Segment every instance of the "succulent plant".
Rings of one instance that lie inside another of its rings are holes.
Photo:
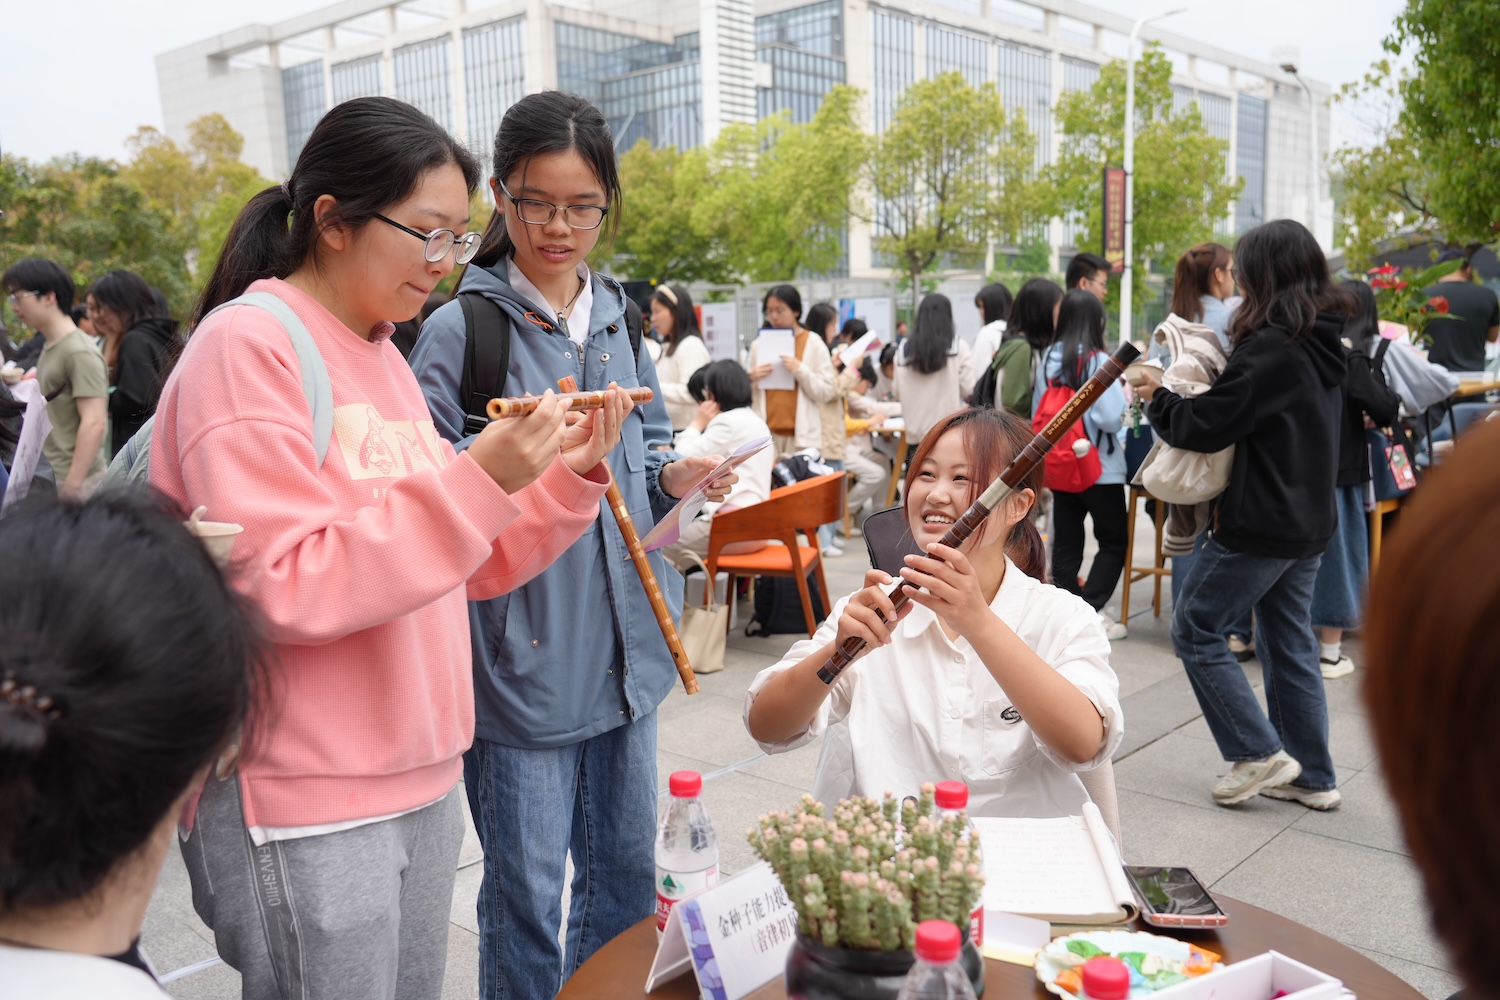
[[[899,802],[888,792],[882,801],[861,797],[842,800],[830,809],[805,794],[796,813],[785,810],[765,814],[746,837],[757,854],[771,865],[797,909],[799,932],[829,947],[890,951],[914,949],[916,923],[929,919],[946,919],[966,931],[984,883],[977,833],[969,829],[966,814],[934,816],[934,785],[927,783],[916,801]]]

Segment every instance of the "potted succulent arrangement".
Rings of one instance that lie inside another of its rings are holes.
[[[797,812],[781,811],[765,815],[747,837],[757,854],[772,866],[798,913],[798,937],[787,959],[788,996],[820,1000],[851,998],[894,998],[914,961],[915,925],[930,918],[950,921],[959,927],[965,940],[961,960],[977,994],[983,993],[983,960],[969,934],[970,916],[980,900],[983,884],[978,842],[964,812],[935,816],[933,784],[923,785],[920,798],[900,803],[888,792],[882,803],[868,798],[845,799],[829,810],[806,794]]]

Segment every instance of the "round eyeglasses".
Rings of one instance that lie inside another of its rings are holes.
[[[456,247],[455,262],[460,265],[468,263],[477,253],[482,240],[482,234],[474,232],[467,232],[460,235],[449,229],[441,228],[424,233],[406,226],[376,212],[374,217],[425,242],[423,257],[428,263],[437,263]]]
[[[601,226],[608,209],[602,206],[586,205],[561,206],[541,200],[517,198],[509,192],[503,182],[497,180],[501,190],[516,208],[518,218],[525,224],[536,226],[546,225],[552,221],[559,211],[563,212],[564,220],[570,228],[585,231],[597,229]]]

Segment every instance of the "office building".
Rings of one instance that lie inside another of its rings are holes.
[[[245,159],[271,177],[284,177],[318,118],[332,105],[357,96],[383,94],[410,101],[469,143],[483,159],[506,107],[527,93],[556,88],[584,94],[604,110],[622,152],[640,139],[686,148],[711,141],[724,126],[787,110],[796,121],[809,121],[829,88],[845,82],[865,92],[864,120],[877,132],[887,124],[903,90],[917,80],[956,69],[975,84],[993,80],[1009,108],[1023,110],[1038,141],[1039,166],[1058,156],[1060,141],[1050,113],[1061,95],[1091,85],[1104,62],[1124,56],[1130,19],[1071,0],[488,0],[346,0],[273,25],[253,25],[157,56],[166,132],[181,139],[192,119],[220,111],[246,138]],[[1209,132],[1228,142],[1225,174],[1245,178],[1244,190],[1218,228],[1225,237],[1273,217],[1309,218],[1309,192],[1316,180],[1320,242],[1332,243],[1326,171],[1314,170],[1310,113],[1316,103],[1317,150],[1327,156],[1327,87],[1309,81],[1309,89],[1270,62],[1203,44],[1150,24],[1141,37],[1161,44],[1174,63],[1174,98],[1180,107],[1196,106]],[[847,272],[854,277],[881,275],[867,225],[855,222],[848,235]],[[1058,219],[1046,233],[1060,264],[1080,248],[1077,226]]]

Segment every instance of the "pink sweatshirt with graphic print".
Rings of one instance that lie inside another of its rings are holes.
[[[206,519],[244,525],[233,551],[232,580],[259,605],[277,649],[269,687],[252,710],[242,745],[239,772],[246,825],[273,827],[321,825],[396,813],[435,801],[455,786],[474,728],[470,641],[466,599],[488,599],[520,586],[545,568],[598,518],[608,476],[603,466],[580,478],[560,458],[530,486],[509,496],[471,459],[438,436],[418,384],[400,353],[383,337],[370,342],[354,334],[313,298],[280,280],[260,280],[249,289],[277,294],[302,318],[327,363],[335,408],[334,435],[321,469],[314,452],[310,414],[294,349],[280,324],[265,310],[241,306],[219,312],[195,330],[159,401],[151,448],[151,483],[189,509],[206,505]]]

